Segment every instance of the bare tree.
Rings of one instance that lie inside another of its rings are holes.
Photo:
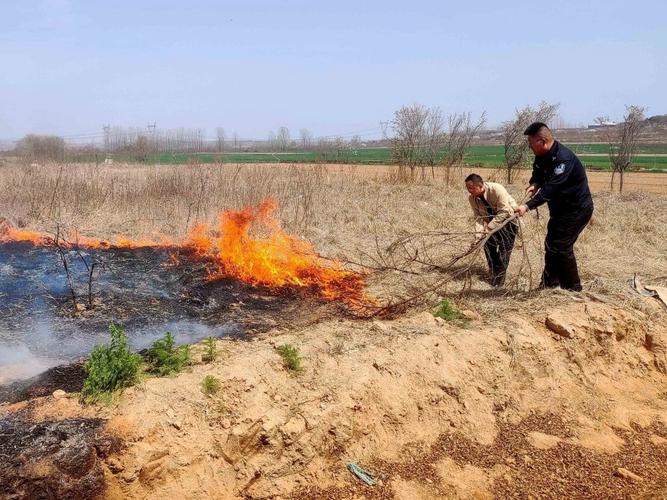
[[[449,185],[451,180],[451,169],[456,165],[461,165],[472,144],[474,138],[484,126],[486,122],[486,113],[484,112],[477,121],[473,122],[471,113],[455,113],[448,116],[448,130],[443,139],[443,164],[446,169],[446,184]]]
[[[299,133],[300,137],[300,144],[302,148],[302,149],[306,150],[310,148],[312,143],[312,135],[311,133],[308,129],[304,128],[302,129],[301,129]]]
[[[281,126],[278,130],[275,140],[276,141],[276,145],[279,151],[286,151],[290,144],[290,135],[289,130],[286,126]]]
[[[225,139],[226,135],[225,130],[223,127],[219,127],[217,128],[216,129],[216,140],[217,150],[218,152],[222,152],[224,151]]]
[[[507,184],[511,184],[513,179],[513,173],[516,169],[526,165],[529,155],[529,147],[523,135],[524,130],[533,122],[540,121],[549,124],[558,113],[559,104],[550,104],[543,101],[535,108],[528,106],[522,109],[516,109],[514,119],[503,123],[501,130],[504,144],[504,150],[506,173],[506,180]]]
[[[615,174],[619,172],[620,178],[619,192],[623,191],[624,175],[625,171],[631,169],[636,153],[638,136],[645,124],[645,108],[636,105],[626,106],[626,111],[623,123],[619,124],[614,130],[610,129],[609,138],[609,157],[612,169],[611,188],[613,190]]]
[[[429,110],[425,123],[425,127],[423,139],[424,143],[423,162],[431,167],[432,178],[435,177],[434,167],[437,162],[444,134],[444,119],[441,109],[436,107]],[[422,171],[422,180],[425,176],[425,171],[423,166]]]
[[[133,155],[135,160],[140,161],[146,161],[148,157],[150,150],[150,144],[148,139],[145,135],[141,135],[137,137],[137,138],[135,143],[132,148]]]
[[[437,159],[438,145],[441,140],[443,123],[442,114],[439,108],[428,108],[420,104],[415,104],[408,106],[404,106],[395,112],[391,123],[395,136],[391,139],[392,149],[392,159],[399,164],[399,177],[403,178],[407,177],[406,167],[410,169],[409,176],[414,181],[416,166],[422,166],[422,177],[424,177],[426,165],[434,165]]]
[[[16,147],[17,154],[26,161],[45,160],[60,161],[64,161],[65,149],[65,142],[63,138],[51,135],[40,135],[30,134],[25,136],[17,142]]]

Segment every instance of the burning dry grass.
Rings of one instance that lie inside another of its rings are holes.
[[[84,236],[110,239],[119,235],[135,238],[183,238],[207,224],[214,227],[221,210],[257,205],[268,198],[278,201],[277,216],[287,234],[309,241],[321,255],[374,267],[386,262],[388,246],[398,239],[414,233],[429,233],[418,241],[420,256],[430,263],[442,263],[466,248],[472,224],[464,190],[457,187],[447,188],[438,180],[425,183],[401,184],[392,182],[386,174],[362,175],[362,167],[337,166],[225,165],[162,166],[126,165],[99,166],[85,165],[3,166],[0,171],[0,213],[16,227],[54,232],[57,227],[75,228]],[[576,249],[586,289],[611,294],[622,293],[627,279],[636,272],[649,282],[666,283],[664,256],[667,252],[667,197],[642,193],[618,194],[600,193],[595,196],[596,211],[590,226],[583,232]],[[545,208],[523,219],[523,241],[516,244],[507,284],[515,290],[528,288],[530,274],[535,285],[542,265],[542,246],[548,215]],[[495,312],[500,308],[539,307],[545,295],[556,301],[559,293],[519,294],[520,300],[502,301],[503,293],[495,292],[484,282],[485,266],[482,256],[471,270],[439,293],[459,292],[463,287],[482,311]],[[370,292],[384,297],[406,296],[431,284],[440,277],[435,271],[403,272],[385,265],[385,271],[370,277]],[[522,186],[509,186],[516,199],[522,199]]]

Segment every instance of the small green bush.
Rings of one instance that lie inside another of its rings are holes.
[[[209,363],[215,361],[218,356],[216,345],[216,340],[213,336],[209,336],[204,340],[205,352],[202,357],[202,361],[205,363]]]
[[[130,351],[128,339],[121,326],[117,325],[112,322],[109,326],[111,341],[108,345],[96,345],[84,367],[87,375],[81,393],[84,400],[91,401],[110,398],[113,392],[132,385],[137,381],[142,362],[141,356]]]
[[[208,375],[203,378],[201,385],[202,387],[202,392],[207,395],[212,395],[216,393],[220,390],[221,384],[219,379],[212,375]]]
[[[469,322],[466,317],[462,315],[450,301],[444,298],[438,305],[433,315],[441,318],[448,322],[464,326]]]
[[[163,376],[177,373],[190,363],[190,347],[186,345],[182,346],[176,347],[173,335],[168,331],[162,339],[156,340],[151,346],[148,351],[148,359],[151,365],[151,372]]]
[[[284,366],[289,370],[294,372],[298,372],[302,370],[302,361],[299,352],[297,348],[289,344],[283,344],[277,348],[277,349],[283,360]]]

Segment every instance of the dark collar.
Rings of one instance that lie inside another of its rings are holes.
[[[554,143],[548,152],[545,153],[536,157],[536,158],[543,159],[551,159],[557,156],[557,152],[559,147],[559,143],[558,141],[554,141]]]

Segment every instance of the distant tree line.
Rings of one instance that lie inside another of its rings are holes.
[[[27,161],[63,161],[65,157],[65,142],[63,138],[52,135],[42,135],[30,134],[25,136],[17,142],[15,149],[17,155]]]
[[[102,142],[68,146],[63,138],[59,136],[28,134],[16,143],[15,153],[26,161],[60,161],[77,156],[98,162],[108,155],[121,156],[136,161],[146,161],[153,155],[164,153],[201,153],[262,152],[283,153],[300,151],[316,153],[316,161],[333,162],[353,161],[361,149],[370,145],[390,145],[393,164],[397,164],[399,177],[414,180],[419,174],[423,180],[429,173],[433,178],[437,168],[443,168],[448,184],[453,169],[462,167],[474,141],[482,136],[486,120],[485,112],[474,118],[470,112],[457,112],[446,115],[439,108],[414,104],[398,108],[390,122],[382,122],[383,140],[362,142],[361,136],[316,137],[306,128],[299,129],[298,136],[293,138],[287,126],[281,126],[264,141],[242,140],[236,131],[229,135],[223,127],[216,127],[214,139],[208,139],[202,128],[157,129],[154,125],[146,128],[113,126],[103,126]],[[555,128],[563,121],[558,114],[559,104],[542,102],[535,106],[526,106],[516,110],[512,119],[504,122],[495,136],[503,144],[506,182],[513,183],[517,169],[528,167],[533,158],[522,131],[533,121],[542,121]],[[606,139],[609,145],[609,158],[613,173],[619,174],[622,191],[624,172],[632,169],[639,135],[646,126],[660,127],[667,119],[667,114],[644,118],[645,109],[638,106],[628,106],[623,122],[613,127],[605,127]],[[387,137],[388,128],[394,133]]]

